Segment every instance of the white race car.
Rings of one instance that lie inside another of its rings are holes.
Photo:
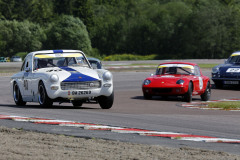
[[[104,69],[93,69],[90,64],[85,55],[82,51],[76,50],[47,50],[45,51],[38,51],[29,53],[26,57],[22,65],[20,72],[15,74],[11,77],[12,94],[16,105],[24,105],[28,102],[38,102],[42,106],[52,106],[54,102],[71,102],[75,106],[82,106],[82,103],[99,103],[102,109],[108,109],[112,107],[114,99],[113,85],[113,81],[112,74],[108,71]],[[81,57],[83,61],[79,62],[77,61],[77,57]]]

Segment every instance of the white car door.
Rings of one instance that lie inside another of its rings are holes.
[[[27,56],[29,57],[26,57],[26,60],[25,65],[23,71],[24,71],[23,74],[23,94],[25,98],[30,99],[31,99],[32,95],[31,81],[32,79],[33,74],[32,69],[31,56]]]

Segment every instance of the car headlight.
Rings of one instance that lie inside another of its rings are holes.
[[[212,69],[212,73],[216,73],[219,72],[219,67],[213,67]]]
[[[144,85],[148,85],[152,82],[150,80],[146,80],[143,82]]]
[[[112,75],[111,72],[108,71],[104,73],[103,76],[103,80],[106,81],[110,81],[112,79]]]
[[[50,76],[50,81],[54,83],[54,82],[58,82],[59,78],[58,75],[54,74]]]
[[[175,83],[178,84],[183,84],[184,82],[184,80],[180,79]]]

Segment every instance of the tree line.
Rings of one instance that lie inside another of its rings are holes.
[[[83,51],[92,56],[99,56],[129,53],[139,55],[144,55],[157,54],[159,59],[194,58],[227,58],[232,51],[240,50],[240,0],[0,0],[0,56],[11,56],[19,52],[28,52],[37,50],[52,49],[78,49]]]

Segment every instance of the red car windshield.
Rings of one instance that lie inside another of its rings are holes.
[[[158,69],[157,67],[156,75],[163,75],[172,74],[189,75],[193,75],[194,73],[194,67],[192,65],[178,64],[167,64],[165,65],[159,65]]]

